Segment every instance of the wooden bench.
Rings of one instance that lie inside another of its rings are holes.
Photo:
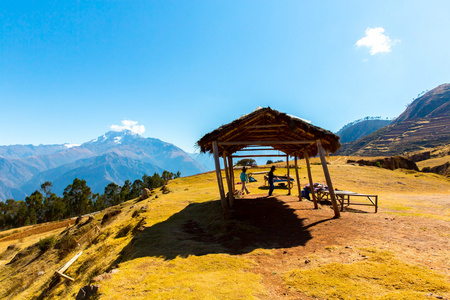
[[[340,202],[341,206],[341,211],[344,211],[344,205],[346,202],[347,206],[353,205],[372,206],[376,207],[375,208],[375,213],[377,213],[378,207],[378,195],[365,194],[361,194],[349,191],[341,191],[335,190],[334,193],[336,195],[336,199]],[[320,190],[316,192],[317,198],[319,201],[329,199],[330,195],[328,190]],[[353,197],[363,197],[371,203],[352,202],[351,199]]]
[[[283,176],[278,175],[274,175],[274,181],[273,179],[274,185],[278,183],[280,185],[286,185],[283,183],[287,183],[292,188],[294,184],[295,181],[293,177],[291,176],[289,176],[289,181],[287,175]],[[268,185],[268,175],[264,175],[265,185]]]

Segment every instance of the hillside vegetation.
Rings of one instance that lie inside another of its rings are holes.
[[[414,100],[399,117],[396,118],[389,126],[383,127],[376,131],[355,141],[343,144],[341,149],[336,154],[341,155],[376,156],[390,156],[446,145],[450,144],[450,84],[442,84]]]
[[[311,201],[298,201],[296,184],[288,197],[286,187],[277,187],[274,192],[275,197],[264,198],[268,191],[261,174],[253,176],[259,181],[248,184],[251,194],[237,200],[233,218],[226,220],[222,216],[215,173],[208,173],[172,180],[162,188],[154,189],[150,197],[143,200],[133,199],[94,215],[92,220],[86,217],[77,224],[67,221],[24,227],[0,233],[0,299],[59,299],[74,298],[81,288],[91,283],[100,287],[96,298],[101,299],[367,299],[420,299],[437,296],[450,297],[450,262],[449,258],[450,222],[450,181],[441,175],[401,170],[392,171],[376,167],[350,165],[345,162],[356,157],[332,157],[329,166],[335,188],[379,195],[379,212],[375,214],[372,207],[350,206],[339,219],[333,219],[333,211],[325,202],[315,211]],[[53,273],[79,251],[82,256],[63,273],[76,281],[59,280],[52,283]],[[313,158],[312,167],[314,182],[325,182],[319,161]],[[300,175],[302,187],[306,183],[306,167],[301,164]],[[275,173],[282,175],[287,172],[280,164]],[[268,168],[248,171],[264,171]]]

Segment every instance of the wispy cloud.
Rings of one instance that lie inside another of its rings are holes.
[[[397,43],[401,41],[396,38],[393,42],[390,37],[385,34],[384,35],[385,29],[381,27],[377,27],[373,28],[367,28],[365,31],[366,36],[357,41],[356,44],[359,47],[364,46],[370,48],[370,55],[374,55],[378,53],[386,53],[391,52],[391,47]]]
[[[123,125],[112,125],[110,126],[111,130],[116,131],[130,130],[131,131],[134,133],[142,135],[145,131],[145,126],[143,125],[138,125],[138,123],[137,121],[127,120],[122,120],[121,123]]]

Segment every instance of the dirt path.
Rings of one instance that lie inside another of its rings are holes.
[[[0,242],[5,242],[15,240],[42,233],[51,231],[71,225],[75,224],[75,218],[71,218],[73,219],[64,220],[59,222],[53,222],[49,223],[41,224],[37,226],[32,226],[31,228],[15,233],[14,233],[3,238],[0,238]]]
[[[268,299],[280,298],[287,299],[310,299],[287,288],[282,283],[281,275],[285,272],[297,268],[313,267],[333,262],[349,263],[365,259],[357,251],[357,247],[375,247],[379,249],[386,249],[395,253],[398,258],[408,263],[424,266],[450,276],[450,223],[442,220],[421,217],[397,216],[381,212],[377,213],[369,213],[343,212],[340,219],[333,219],[333,212],[330,206],[322,205],[319,210],[314,210],[312,202],[306,201],[299,202],[297,197],[285,196],[275,196],[282,203],[286,210],[292,211],[301,223],[301,228],[292,228],[296,223],[285,216],[285,212],[264,206],[269,204],[262,195],[250,195],[241,201],[246,204],[239,206],[242,216],[248,215],[251,223],[259,222],[258,226],[262,228],[268,228],[264,234],[272,238],[278,238],[282,245],[290,245],[290,240],[295,238],[304,242],[296,246],[274,249],[274,255],[256,255],[248,254],[258,263],[254,271],[262,275],[264,285],[269,291],[269,295],[260,297]],[[433,201],[437,199],[425,199],[422,196],[421,201]],[[274,228],[274,235],[270,233],[270,228]]]

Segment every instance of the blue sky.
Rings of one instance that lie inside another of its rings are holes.
[[[195,142],[208,132],[262,106],[272,108],[310,120],[313,124],[335,132],[347,123],[366,116],[397,117],[420,92],[450,81],[450,1],[130,1],[5,1],[0,1],[0,145],[82,143],[121,126],[136,129],[146,137],[156,137],[192,152]]]

